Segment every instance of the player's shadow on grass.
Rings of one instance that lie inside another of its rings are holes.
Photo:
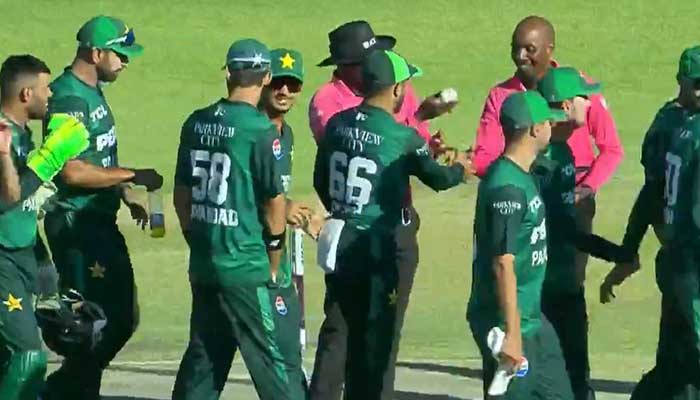
[[[448,395],[434,394],[430,394],[402,391],[398,390],[394,392],[394,399],[397,400],[472,400],[470,399],[465,399]]]
[[[104,400],[157,400],[159,399],[142,397],[122,396],[102,396],[101,399]]]
[[[444,373],[476,379],[481,379],[482,375],[481,369],[429,363],[419,362],[397,362],[397,367],[400,367],[419,370]],[[602,379],[592,379],[592,384],[594,391],[603,392],[614,394],[631,394],[637,382],[622,381]],[[412,399],[410,396],[405,399]]]

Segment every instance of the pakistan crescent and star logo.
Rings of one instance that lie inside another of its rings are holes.
[[[95,265],[89,268],[91,272],[91,277],[94,278],[104,278],[106,269],[98,263],[96,261]]]
[[[396,289],[394,289],[388,296],[389,304],[392,305],[396,305],[398,297],[398,295]]]
[[[290,54],[288,51],[284,56],[279,59],[282,63],[282,68],[285,69],[293,69],[295,60]]]
[[[15,310],[19,310],[21,311],[23,310],[21,302],[23,298],[16,298],[10,293],[7,300],[2,303],[8,307],[8,311],[11,312]]]

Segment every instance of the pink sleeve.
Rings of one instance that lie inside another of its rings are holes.
[[[492,89],[486,100],[480,120],[473,152],[473,162],[475,166],[477,175],[481,177],[485,174],[488,168],[493,161],[500,156],[504,149],[505,143],[501,126],[499,121],[500,103],[498,100],[496,92]]]
[[[422,138],[427,142],[431,139],[431,133],[429,129],[429,121],[419,121],[415,116],[416,113],[420,105],[420,101],[412,85],[409,84],[405,86],[406,91],[401,111],[404,121],[401,122],[415,129]]]
[[[624,154],[614,121],[606,105],[605,100],[602,96],[592,96],[590,108],[588,112],[588,122],[590,133],[598,150],[599,154],[592,163],[590,171],[581,182],[581,184],[590,186],[594,191],[598,191],[602,185],[609,180],[622,160]]]
[[[324,133],[325,127],[328,121],[337,111],[338,106],[335,106],[334,102],[326,100],[321,92],[319,90],[312,98],[309,104],[309,109],[308,111],[310,128],[317,144]]]

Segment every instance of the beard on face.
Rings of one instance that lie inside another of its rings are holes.
[[[34,97],[29,105],[27,110],[29,118],[33,120],[37,120],[42,119],[46,116],[47,112],[47,108],[48,108],[46,99],[39,99]]]
[[[118,77],[120,70],[113,71],[113,70],[107,68],[101,67],[98,64],[97,69],[97,73],[98,81],[105,82],[115,82]]]

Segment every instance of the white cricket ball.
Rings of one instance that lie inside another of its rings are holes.
[[[440,93],[440,98],[443,103],[450,103],[457,102],[458,98],[458,94],[455,88],[447,88],[443,89]]]

